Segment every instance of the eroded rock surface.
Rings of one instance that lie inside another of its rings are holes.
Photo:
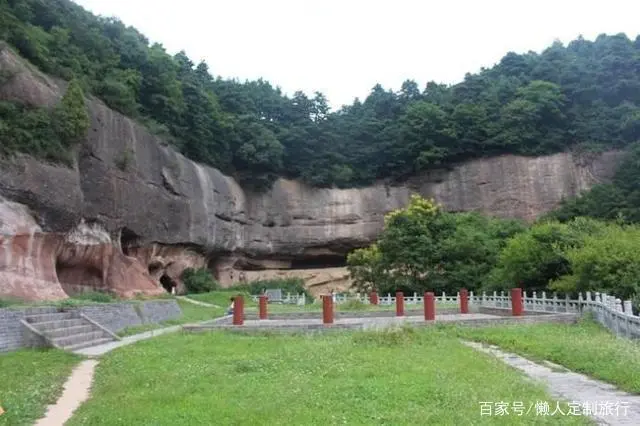
[[[509,155],[478,160],[459,165],[448,171],[438,171],[419,176],[400,186],[375,185],[357,189],[326,189],[312,188],[300,182],[280,178],[269,192],[259,194],[244,190],[230,177],[213,168],[188,160],[132,120],[110,109],[98,100],[89,99],[91,125],[86,139],[79,148],[73,168],[50,165],[26,156],[0,161],[0,194],[11,201],[28,206],[37,216],[36,224],[45,232],[67,232],[84,218],[99,221],[114,238],[111,244],[127,263],[126,251],[158,280],[164,276],[181,287],[179,276],[184,268],[208,265],[221,277],[238,267],[255,268],[255,261],[281,262],[274,270],[292,262],[326,258],[329,263],[342,259],[349,250],[371,243],[382,229],[384,213],[405,206],[413,192],[434,198],[451,211],[475,210],[503,217],[514,217],[531,220],[596,183],[611,178],[622,153],[608,152],[588,159],[568,153],[536,158]],[[10,70],[12,77],[0,90],[0,97],[48,107],[64,93],[63,85],[25,65],[7,49],[0,49],[0,70]],[[6,206],[2,221],[2,233],[15,234],[34,227],[20,228],[14,225]],[[238,272],[231,281],[240,280]]]

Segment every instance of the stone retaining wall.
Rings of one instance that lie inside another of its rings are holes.
[[[191,332],[202,332],[216,330],[224,330],[245,333],[281,332],[286,333],[306,333],[345,330],[359,330],[367,328],[367,319],[363,316],[363,322],[344,324],[334,324],[326,325],[322,323],[321,318],[314,324],[269,324],[269,323],[239,326],[231,325],[231,317],[213,324],[202,324],[184,325],[183,330]],[[518,317],[506,316],[495,318],[457,320],[449,323],[452,324],[476,327],[515,324],[560,323],[575,323],[580,315],[575,313],[560,313],[556,314],[528,315]],[[406,323],[412,327],[423,327],[438,324],[437,317],[435,321],[423,321]],[[441,325],[449,322],[440,322]]]
[[[152,300],[150,301],[111,303],[87,305],[78,307],[64,309],[69,311],[76,310],[115,333],[125,328],[150,323],[158,323],[183,316],[179,304],[174,300]],[[38,307],[36,308],[6,308],[0,309],[0,352],[5,352],[33,346],[33,341],[31,334],[20,322],[25,316],[58,312],[60,308],[52,307]]]

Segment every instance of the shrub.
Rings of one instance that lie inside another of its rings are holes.
[[[640,295],[640,286],[637,280],[640,275],[640,226],[622,226],[614,224],[609,224],[601,231],[585,238],[582,245],[567,250],[566,255],[571,267],[572,274],[555,280],[549,285],[553,289],[568,292],[601,291],[613,295],[624,300],[630,300],[636,298]]]
[[[566,254],[567,249],[578,246],[582,243],[582,235],[586,230],[587,224],[580,222],[572,226],[555,222],[547,222],[532,226],[530,229],[511,238],[499,255],[497,265],[487,278],[485,286],[486,290],[494,290],[507,289],[519,284],[524,290],[545,290],[549,282],[571,273],[571,266]]]
[[[198,269],[188,268],[183,271],[182,278],[188,293],[204,293],[213,291],[219,288],[219,284],[216,282],[208,269],[204,268]]]
[[[69,84],[67,90],[60,103],[56,106],[52,112],[52,123],[56,131],[64,143],[69,146],[78,141],[85,136],[90,124],[89,116],[86,108],[84,96],[82,88],[80,84],[77,80],[72,80]]]

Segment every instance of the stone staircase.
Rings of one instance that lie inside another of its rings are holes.
[[[56,307],[51,308],[39,308],[37,314],[27,314],[24,319],[25,325],[41,336],[50,346],[67,351],[73,351],[110,342],[116,340],[120,339],[111,332],[77,311],[60,312]]]

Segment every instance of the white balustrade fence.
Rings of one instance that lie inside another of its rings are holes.
[[[612,331],[617,335],[633,338],[640,338],[640,316],[633,314],[631,301],[623,301],[613,296],[597,292],[580,293],[577,299],[571,299],[567,296],[560,299],[555,293],[550,297],[544,292],[522,293],[524,312],[557,313],[578,313],[591,312],[595,320]],[[480,295],[469,292],[468,300],[469,306],[479,306],[493,308],[511,309],[511,294],[503,292],[484,293]],[[358,301],[365,304],[370,304],[369,294],[335,294],[335,304],[342,304],[352,301]],[[448,295],[444,292],[434,297],[437,304],[443,307],[450,306],[459,306],[460,300],[460,294]],[[293,294],[287,293],[279,302],[287,304],[305,305],[306,301],[305,294]],[[424,301],[423,296],[413,292],[413,295],[404,295],[404,302],[406,306],[417,305],[423,306]],[[395,294],[378,295],[379,305],[394,305],[396,301]],[[258,301],[259,296],[252,296],[254,301]],[[315,299],[313,303],[319,303],[320,299]]]
[[[271,302],[275,302],[284,304],[288,304],[305,305],[306,303],[306,296],[304,293],[300,294],[295,294],[287,293],[285,296],[278,300],[274,300],[270,299]],[[255,303],[259,301],[259,295],[251,295],[252,299]]]

